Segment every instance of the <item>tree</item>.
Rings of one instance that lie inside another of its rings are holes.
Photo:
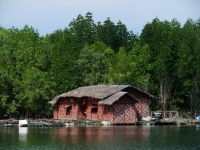
[[[18,106],[16,101],[14,98],[15,96],[13,91],[14,87],[14,75],[13,71],[15,70],[14,63],[15,65],[15,59],[13,56],[13,51],[15,46],[13,44],[12,38],[10,38],[10,34],[9,30],[5,29],[0,27],[0,100],[1,98],[0,105],[0,118],[3,117],[11,115],[14,113],[17,113],[17,108]]]
[[[146,24],[144,28],[140,37],[142,45],[143,44],[148,44],[150,48],[152,55],[151,54],[152,69],[151,74],[153,74],[152,78],[155,82],[155,86],[159,85],[160,92],[159,93],[161,101],[162,106],[162,110],[166,110],[169,108],[171,99],[173,96],[171,95],[173,88],[175,67],[174,69],[174,63],[176,62],[177,56],[178,47],[180,40],[180,35],[179,37],[180,31],[180,24],[176,20],[172,20],[172,22],[170,22],[166,21],[162,22],[157,18],[156,18],[150,23]]]
[[[107,83],[107,74],[106,76],[107,68],[107,61],[105,61],[105,54],[101,52],[107,47],[102,43],[96,42],[98,43],[94,44],[91,46],[86,45],[81,51],[77,63],[79,67],[79,73],[80,71],[79,77],[81,78],[82,84],[81,84],[82,86],[89,85],[95,85],[100,84]],[[97,47],[100,45],[102,45],[102,47]]]
[[[48,100],[52,97],[55,93],[53,89],[53,86],[55,86],[55,83],[50,80],[51,77],[49,77],[47,72],[40,71],[40,70],[34,67],[29,67],[31,68],[27,68],[22,75],[22,83],[23,95],[20,96],[22,101],[22,107],[23,105],[26,111],[26,116],[29,117],[31,117],[33,113],[35,117],[36,118],[40,118],[41,116],[45,116],[46,111],[48,110],[47,105]]]
[[[66,28],[64,31],[60,30],[58,30],[46,37],[49,44],[49,58],[51,66],[50,67],[49,73],[53,80],[58,86],[55,87],[56,94],[64,93],[65,92],[73,89],[79,86],[78,72],[76,64],[76,60],[78,56],[79,52],[76,52],[76,44],[72,42],[73,38],[70,33],[69,29]]]
[[[118,50],[118,54],[117,52],[114,57],[115,61],[113,61],[112,65],[109,70],[110,74],[110,78],[112,78],[113,82],[112,84],[128,84],[127,79],[127,78],[129,75],[129,62],[128,55],[125,48],[124,47],[120,47],[119,52]]]
[[[82,50],[86,43],[87,44],[89,45],[94,43],[95,37],[96,28],[92,17],[92,13],[88,12],[85,16],[85,17],[79,14],[77,18],[72,21],[69,25],[69,29],[71,36],[72,37],[70,37],[72,41],[71,41],[74,45],[73,44],[75,52],[77,51],[80,52],[81,48]]]
[[[129,82],[130,84],[135,86],[139,88],[144,91],[149,92],[149,84],[151,76],[150,75],[150,70],[152,70],[152,65],[150,62],[151,56],[151,52],[148,45],[147,44],[142,46],[139,45],[139,43],[135,43],[135,44],[131,51],[129,52],[128,57],[130,61],[130,69]]]
[[[180,81],[182,81],[182,89],[180,89],[181,94],[184,95],[182,98],[185,103],[186,110],[188,110],[188,107],[191,114],[192,115],[193,115],[198,112],[199,112],[200,100],[199,85],[200,87],[200,78],[199,74],[200,68],[200,20],[196,21],[196,22],[190,19],[188,19],[181,30],[181,46],[178,52],[178,60],[176,64],[177,68],[177,77],[178,75]]]
[[[40,106],[45,106],[41,105],[47,102],[52,95],[52,90],[48,89],[54,84],[52,83],[47,72],[49,68],[46,62],[46,49],[43,49],[44,47],[42,40],[39,36],[38,32],[33,29],[33,28],[26,25],[23,29],[19,30],[15,28],[9,29],[7,33],[9,38],[3,44],[1,51],[2,56],[6,59],[1,59],[2,62],[0,68],[1,68],[2,76],[6,75],[6,85],[4,89],[9,89],[10,92],[6,94],[5,90],[1,96],[3,96],[4,101],[6,105],[1,104],[5,109],[4,115],[9,115],[15,117],[19,117],[27,112],[27,108],[29,112],[33,112],[38,111]],[[45,84],[40,84],[40,79],[42,79]],[[37,84],[39,86],[33,86]],[[41,92],[35,92],[39,90]],[[31,117],[30,115],[26,117]],[[44,78],[44,74],[46,74]]]
[[[129,47],[129,45],[132,41],[134,39],[135,41],[135,38],[134,33],[133,35],[131,31],[130,34],[127,30],[126,26],[120,21],[119,20],[116,26],[114,23],[109,19],[111,18],[106,18],[108,19],[104,21],[102,25],[101,22],[98,22],[96,26],[96,33],[97,39],[101,41],[115,51],[113,52],[118,52],[120,47]]]

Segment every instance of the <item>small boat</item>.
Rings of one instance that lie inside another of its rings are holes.
[[[19,125],[17,126],[22,127],[27,127],[28,125],[28,124],[27,120],[19,120]]]

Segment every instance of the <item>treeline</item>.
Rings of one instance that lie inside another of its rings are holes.
[[[52,106],[47,102],[59,94],[63,93],[78,87],[83,86],[102,84],[127,84],[135,86],[158,97],[158,103],[151,103],[152,110],[162,109],[163,110],[176,110],[189,112],[193,115],[200,112],[200,20],[194,21],[189,18],[183,26],[175,19],[171,21],[161,21],[157,18],[153,19],[152,22],[146,24],[143,29],[141,34],[137,35],[132,32],[127,30],[126,25],[121,22],[114,24],[109,18],[103,22],[94,23],[91,12],[84,16],[80,15],[75,19],[63,30],[57,30],[53,33],[42,36],[32,27],[26,26],[22,29],[13,28],[7,29],[0,27],[0,117],[33,117],[37,118],[46,117],[52,117]]]

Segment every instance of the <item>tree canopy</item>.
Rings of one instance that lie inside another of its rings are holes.
[[[127,30],[126,25],[119,21],[116,25],[109,17],[102,23],[100,22],[94,23],[92,13],[88,13],[84,16],[78,14],[77,18],[72,20],[66,28],[57,30],[44,36],[40,36],[38,31],[26,24],[21,30],[14,27],[7,29],[0,27],[0,118],[19,117],[32,117],[39,118],[52,116],[52,106],[48,105],[48,101],[60,94],[81,86],[104,84],[127,84],[135,86],[160,98],[158,103],[151,105],[151,109],[174,110],[185,111],[193,115],[200,112],[200,19],[196,21],[189,19],[182,26],[175,18],[171,21],[161,21],[157,18],[146,24],[143,29],[141,35],[137,35],[132,32]]]

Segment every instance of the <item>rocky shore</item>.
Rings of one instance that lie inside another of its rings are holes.
[[[105,121],[83,120],[77,120],[59,119],[26,119],[28,123],[28,127],[53,127],[72,126],[95,126],[110,125],[110,123],[109,121]],[[139,121],[135,124],[138,125],[200,125],[200,121],[188,119],[182,119],[178,118],[172,122],[164,121]],[[0,127],[17,127],[19,123],[19,120],[13,119],[3,119],[5,120],[0,120]],[[123,125],[125,125],[124,123]]]
[[[50,127],[67,126],[85,126],[94,125],[98,126],[103,125],[102,122],[103,121],[99,121],[83,120],[75,120],[59,119],[26,119],[28,123],[28,127]],[[0,120],[0,127],[11,127],[18,126],[19,122],[19,120],[13,119],[3,119],[5,120]]]

